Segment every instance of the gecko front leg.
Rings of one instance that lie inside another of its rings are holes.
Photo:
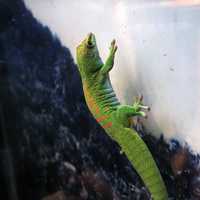
[[[101,69],[101,73],[104,74],[108,74],[111,69],[112,69],[114,64],[114,60],[115,54],[117,50],[116,42],[114,39],[111,43],[109,55],[107,58],[105,63]]]

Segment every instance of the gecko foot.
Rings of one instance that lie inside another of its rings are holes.
[[[136,101],[134,102],[133,107],[134,108],[136,113],[137,113],[138,116],[141,116],[147,118],[147,114],[143,111],[145,110],[146,111],[150,111],[150,107],[146,106],[144,106],[142,102],[143,100],[143,96],[141,95],[137,97],[136,96]]]

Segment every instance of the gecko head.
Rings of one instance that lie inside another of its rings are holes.
[[[76,49],[76,54],[78,67],[81,74],[83,75],[83,73],[91,73],[95,71],[99,68],[99,61],[100,57],[99,56],[99,52],[97,47],[95,35],[93,33],[89,33],[87,36],[80,44]]]

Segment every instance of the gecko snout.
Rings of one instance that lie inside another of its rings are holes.
[[[87,47],[89,48],[93,48],[95,45],[95,37],[93,33],[89,33],[87,39]]]

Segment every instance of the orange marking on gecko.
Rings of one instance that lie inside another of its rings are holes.
[[[92,109],[95,105],[95,102],[93,100],[89,99],[88,98],[88,103]]]
[[[94,114],[99,114],[100,110],[97,104],[94,111],[96,113]]]
[[[87,102],[91,109],[93,109],[94,113],[97,114],[101,111],[100,110],[97,104],[92,96],[90,96],[88,92],[86,91],[88,90],[85,91]]]
[[[112,122],[109,122],[105,124],[104,123],[103,128],[106,129],[112,127]]]
[[[100,109],[95,100],[90,94],[89,92],[86,84],[83,84],[85,96],[86,100],[87,98],[87,103],[90,108],[92,109],[95,114],[99,114],[100,110]]]
[[[101,116],[96,119],[99,123],[103,121],[109,117],[108,115],[103,115]]]

